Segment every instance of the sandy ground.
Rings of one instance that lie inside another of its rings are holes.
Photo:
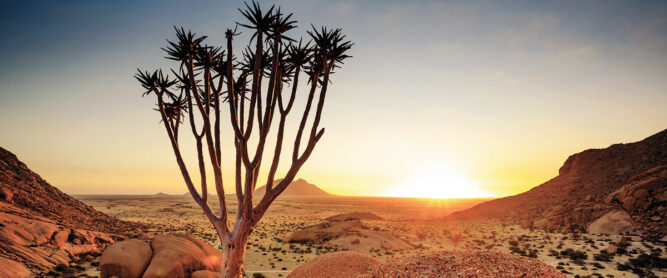
[[[664,257],[666,246],[655,246],[642,240],[637,236],[629,236],[629,255],[617,255],[609,262],[595,260],[594,255],[607,248],[610,242],[616,240],[618,236],[579,234],[562,234],[526,230],[517,225],[509,225],[494,221],[480,221],[450,222],[435,220],[455,211],[470,207],[484,200],[444,200],[350,197],[329,198],[279,198],[271,207],[250,237],[245,263],[246,275],[251,278],[254,273],[261,273],[268,277],[285,277],[292,269],[320,254],[338,251],[342,251],[328,245],[291,243],[285,243],[281,241],[285,234],[308,225],[320,223],[327,217],[346,212],[370,212],[381,216],[386,220],[364,220],[367,225],[381,229],[408,240],[420,248],[405,251],[375,250],[370,254],[381,260],[414,254],[419,254],[437,250],[466,249],[492,249],[511,253],[512,249],[534,254],[539,259],[559,269],[572,277],[637,277],[631,271],[617,271],[617,263],[627,263],[629,258],[643,252],[650,253],[658,248]],[[181,196],[154,198],[147,196],[78,196],[82,201],[105,213],[126,220],[146,222],[163,225],[164,229],[152,233],[185,232],[193,234],[215,245],[218,241],[214,230],[199,208],[189,197]],[[588,258],[576,262],[557,253],[569,248],[584,252]],[[236,205],[235,199],[229,198],[230,207],[234,214]],[[653,271],[659,277],[667,277],[667,272]],[[217,202],[211,200],[211,208],[218,208]],[[91,268],[87,273],[92,274],[97,270]]]

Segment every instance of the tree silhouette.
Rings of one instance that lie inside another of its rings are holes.
[[[284,191],[307,160],[324,133],[320,123],[330,76],[349,56],[345,54],[352,46],[339,29],[315,28],[307,32],[312,42],[297,41],[286,36],[286,32],[296,27],[296,21],[273,6],[265,13],[255,1],[244,10],[238,9],[248,22],[236,24],[253,31],[250,41],[241,55],[235,56],[232,43],[238,31],[229,29],[225,32],[226,50],[205,44],[206,37],[175,27],[177,39],[163,49],[167,54],[166,58],[180,63],[176,69],[171,69],[173,79],[159,70],[152,72],[139,71],[135,76],[145,90],[143,95],[154,94],[157,99],[157,107],[185,183],[190,193],[217,231],[223,251],[223,277],[240,277],[248,237],[273,201]],[[236,220],[230,224],[221,168],[221,128],[224,110],[228,110],[235,152],[235,188],[238,205]],[[293,108],[301,73],[308,76],[309,91],[294,143],[290,164],[285,176],[274,186],[274,180],[280,161],[287,117]],[[279,119],[275,147],[266,180],[266,194],[253,206],[253,195],[262,165],[268,135],[277,108]],[[200,178],[200,191],[196,188],[181,152],[179,141],[179,129],[186,121],[195,140]],[[207,159],[212,169],[219,206],[218,214],[208,204]],[[283,88],[291,88],[284,100]],[[311,125],[307,129],[308,118],[312,118]],[[268,85],[263,86],[262,81],[267,78]]]

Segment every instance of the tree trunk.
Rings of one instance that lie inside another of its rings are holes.
[[[251,234],[247,231],[241,231],[237,236],[230,244],[224,247],[225,249],[226,258],[224,262],[223,261],[222,277],[229,278],[239,278],[243,277],[243,263],[248,240],[249,234]]]

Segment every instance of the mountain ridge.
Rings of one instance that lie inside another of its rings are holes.
[[[667,205],[664,194],[667,184],[667,133],[666,129],[637,142],[612,145],[603,149],[589,149],[569,156],[559,171],[559,175],[525,192],[512,196],[492,200],[475,206],[466,210],[453,213],[446,218],[451,219],[498,218],[519,221],[525,226],[559,230],[584,230],[594,221],[613,211],[625,211],[638,228],[657,236],[664,236],[666,228],[660,228],[664,221],[664,215]],[[660,218],[656,223],[646,223],[646,217],[655,219]],[[633,192],[615,193],[624,188]],[[640,196],[634,196],[640,189],[645,190],[648,195],[641,191]]]

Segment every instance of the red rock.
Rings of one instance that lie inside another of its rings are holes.
[[[52,241],[51,239],[52,244],[53,244],[59,248],[60,248],[67,242],[70,232],[69,234],[69,230],[59,230],[61,231],[57,231],[53,236]]]
[[[179,234],[157,235],[151,243],[153,251],[153,257],[148,267],[145,271],[143,277],[147,278],[160,277],[185,277],[195,271],[201,270],[220,271],[222,253],[201,240],[189,235]]]
[[[6,251],[15,255],[24,260],[26,265],[44,270],[50,269],[56,266],[55,264],[45,258],[48,253],[44,252],[37,247],[29,247],[13,244],[6,244],[0,241],[0,248]]]
[[[625,197],[622,201],[623,208],[627,211],[631,211],[634,210],[636,201],[637,201],[634,197],[628,196],[629,197]]]
[[[77,255],[91,253],[99,253],[99,247],[114,242],[107,232],[123,232],[130,229],[145,228],[145,225],[122,221],[108,216],[77,200],[53,187],[32,171],[14,155],[0,147],[0,256],[17,260],[32,270],[46,274],[58,265],[65,266],[72,266],[71,260]],[[6,273],[13,273],[8,277],[23,276],[24,271],[14,263],[8,263],[3,259],[0,268],[0,277],[7,277]],[[74,238],[73,242],[68,242],[68,238]],[[69,234],[74,227],[74,235]],[[88,229],[97,231],[91,233]]]
[[[3,227],[0,230],[0,239],[8,243],[23,245],[37,245],[45,243],[49,241],[54,233],[59,229],[59,226],[55,224],[37,219],[32,219],[16,215],[0,212],[0,223]]]
[[[0,188],[0,200],[3,201],[7,202],[11,202],[13,198],[13,192],[8,188],[3,186],[1,187]]]
[[[72,242],[76,242],[75,241],[73,241],[78,239],[80,243],[76,243],[79,244],[89,244],[94,243],[94,236],[91,235],[88,231],[80,229],[75,229],[71,235],[73,239]]]
[[[118,220],[102,213],[64,193],[44,180],[37,174],[33,172],[12,153],[0,147],[0,187],[11,188],[11,205],[26,212],[32,217],[42,217],[62,225],[104,232],[122,232],[131,227],[145,227],[144,225]]]
[[[634,192],[634,195],[633,193],[634,198],[642,200],[642,199],[646,199],[649,195],[649,192],[645,189],[641,188]]]
[[[112,245],[104,251],[100,259],[100,264],[99,264],[101,276],[103,278],[116,276],[122,278],[136,278],[141,277],[152,257],[152,250],[149,244],[140,240],[134,239],[129,239]]]
[[[91,253],[97,252],[99,251],[98,247],[94,244],[84,244],[78,245],[67,243],[65,243],[62,248],[64,250],[68,252],[73,255],[77,255]]]
[[[533,219],[535,227],[551,230],[567,231],[573,228],[578,229],[586,227],[601,216],[613,210],[623,209],[631,213],[636,225],[646,234],[661,237],[664,233],[664,227],[667,223],[664,219],[657,223],[650,221],[650,217],[656,214],[653,208],[661,205],[667,198],[667,157],[663,154],[667,146],[667,130],[664,130],[639,142],[624,144],[616,144],[604,149],[590,149],[570,156],[559,170],[559,175],[541,185],[518,195],[491,200],[466,210],[453,213],[446,218],[451,220],[495,218],[509,220],[520,223],[524,219]],[[585,208],[590,208],[590,216]]]
[[[6,258],[0,257],[0,277],[11,277],[18,278],[29,277],[33,276],[31,271],[23,264]]]

